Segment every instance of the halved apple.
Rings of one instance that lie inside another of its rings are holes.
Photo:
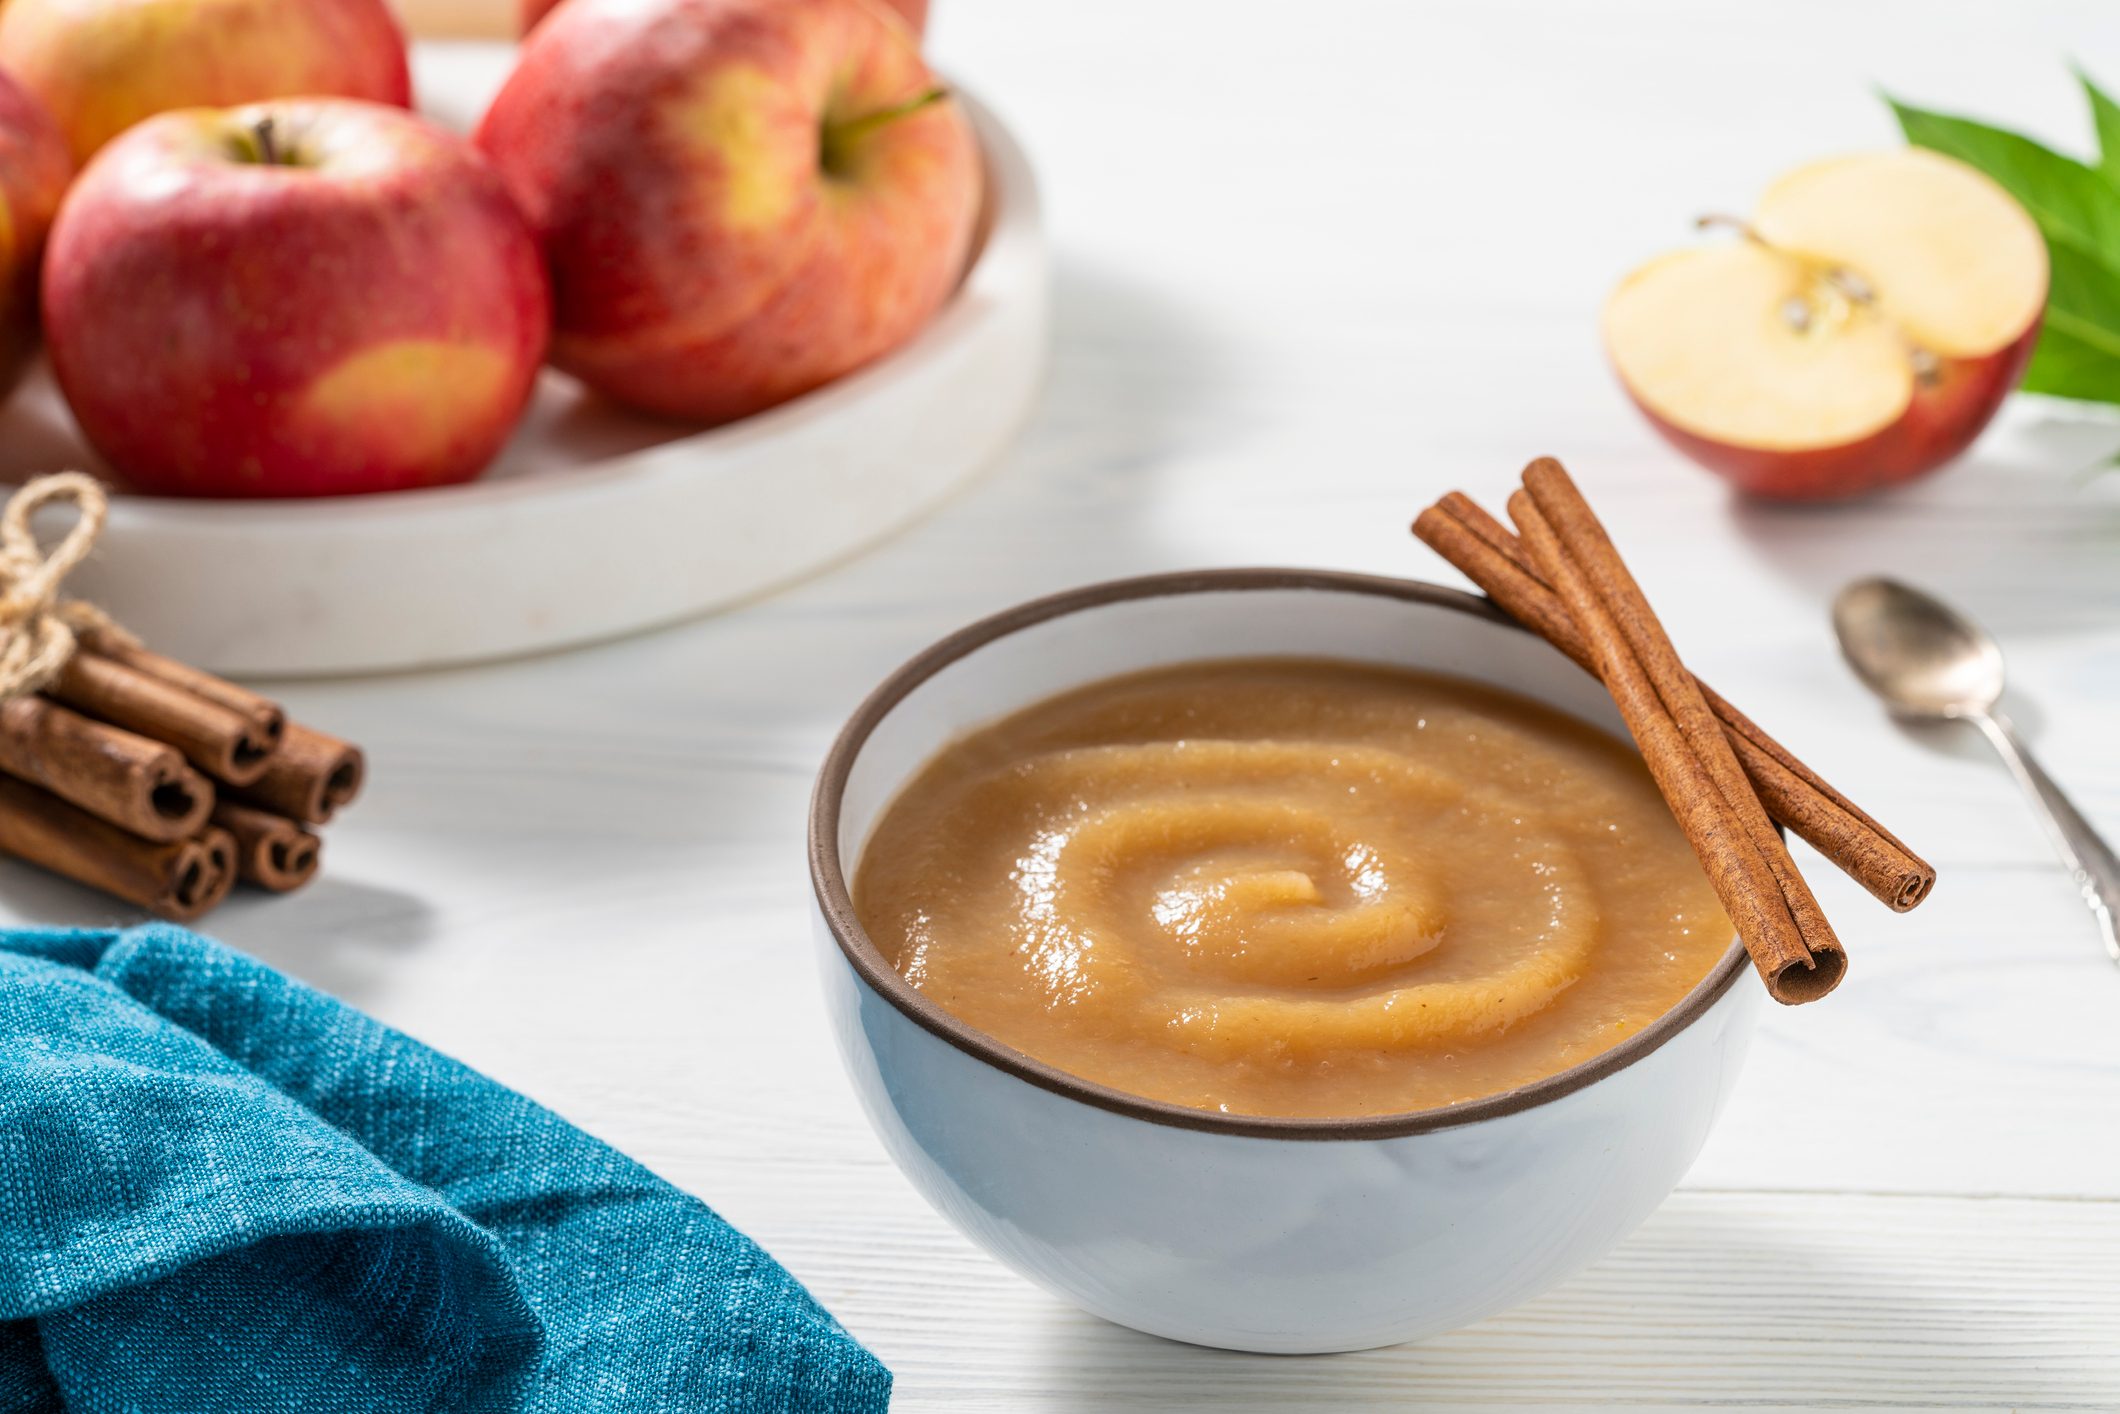
[[[2034,347],[2049,282],[2045,245],[2031,218],[1998,184],[1960,162],[1925,150],[1905,149],[1831,159],[1796,171],[1770,187],[1749,224],[1712,218],[1703,223],[1736,226],[1736,240],[1662,255],[1628,276],[1609,299],[1603,321],[1606,347],[1629,394],[1665,436],[1693,458],[1755,495],[1807,501],[1850,496],[1923,474],[1964,451],[2015,386]]]

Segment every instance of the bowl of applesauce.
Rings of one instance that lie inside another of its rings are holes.
[[[1441,1333],[1526,1300],[1602,1254],[1658,1206],[1695,1158],[1740,1066],[1760,999],[1744,952],[1599,683],[1479,598],[1439,586],[1328,572],[1247,569],[1156,576],[1093,586],[1023,605],[951,635],[893,673],[857,710],[825,759],[811,808],[809,847],[827,1004],[848,1071],[885,1148],[932,1205],[1002,1262],[1097,1315],[1154,1334],[1204,1345],[1287,1354],[1369,1348]]]

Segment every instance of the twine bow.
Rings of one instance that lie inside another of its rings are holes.
[[[78,471],[39,476],[18,489],[0,511],[0,701],[35,693],[55,679],[75,653],[80,636],[89,632],[123,633],[103,611],[82,601],[59,599],[60,584],[88,555],[106,522],[109,496],[96,480]],[[79,516],[60,542],[46,553],[37,541],[30,522],[44,505],[71,500]]]

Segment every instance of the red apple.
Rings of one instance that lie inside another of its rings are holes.
[[[1925,150],[1908,149],[1829,160],[1802,169],[1773,184],[1737,240],[1665,255],[1634,272],[1616,290],[1604,310],[1604,339],[1622,382],[1659,431],[1687,454],[1752,494],[1800,501],[1846,497],[1919,476],[1958,455],[1974,440],[2018,382],[2036,341],[2049,282],[2046,250],[2034,222],[2000,186],[1962,163]]]
[[[525,42],[519,64],[485,116],[477,136],[528,216],[547,256],[555,297],[554,362],[611,398],[661,415],[714,422],[741,417],[815,388],[889,351],[921,328],[953,289],[965,261],[979,204],[980,160],[966,119],[923,64],[911,31],[872,0],[566,0]]]
[[[502,446],[529,396],[544,350],[550,301],[534,243],[498,178],[467,143],[400,109],[338,98],[167,113],[126,132],[85,169],[62,207],[52,233],[43,286],[45,329],[57,378],[89,441],[139,490],[190,496],[308,496],[401,489],[467,480]]]
[[[13,389],[36,346],[39,326],[38,295],[40,271],[48,230],[74,169],[64,139],[53,118],[33,97],[0,70],[0,397]]]
[[[912,27],[916,34],[924,33],[929,7],[929,0],[879,0],[898,12]],[[520,0],[519,33],[526,34],[548,13],[558,4],[561,0]]]
[[[231,105],[285,96],[342,96],[406,106],[410,98],[405,42],[385,0],[8,0],[0,9],[0,61],[56,115],[78,163],[83,162],[107,141],[146,117],[176,108]]]
[[[930,0],[883,0],[899,13],[918,35],[924,35],[930,8]]]

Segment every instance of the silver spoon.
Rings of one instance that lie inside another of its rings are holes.
[[[2004,688],[2004,663],[1997,643],[1977,625],[1930,595],[1890,579],[1876,578],[1854,582],[1841,591],[1833,607],[1833,621],[1845,659],[1867,686],[1904,719],[1966,721],[1981,731],[2034,802],[2044,826],[2097,921],[2108,953],[2120,964],[2120,930],[2116,930],[2116,912],[2120,912],[2120,859],[2036,762],[2007,719],[1995,709]]]

